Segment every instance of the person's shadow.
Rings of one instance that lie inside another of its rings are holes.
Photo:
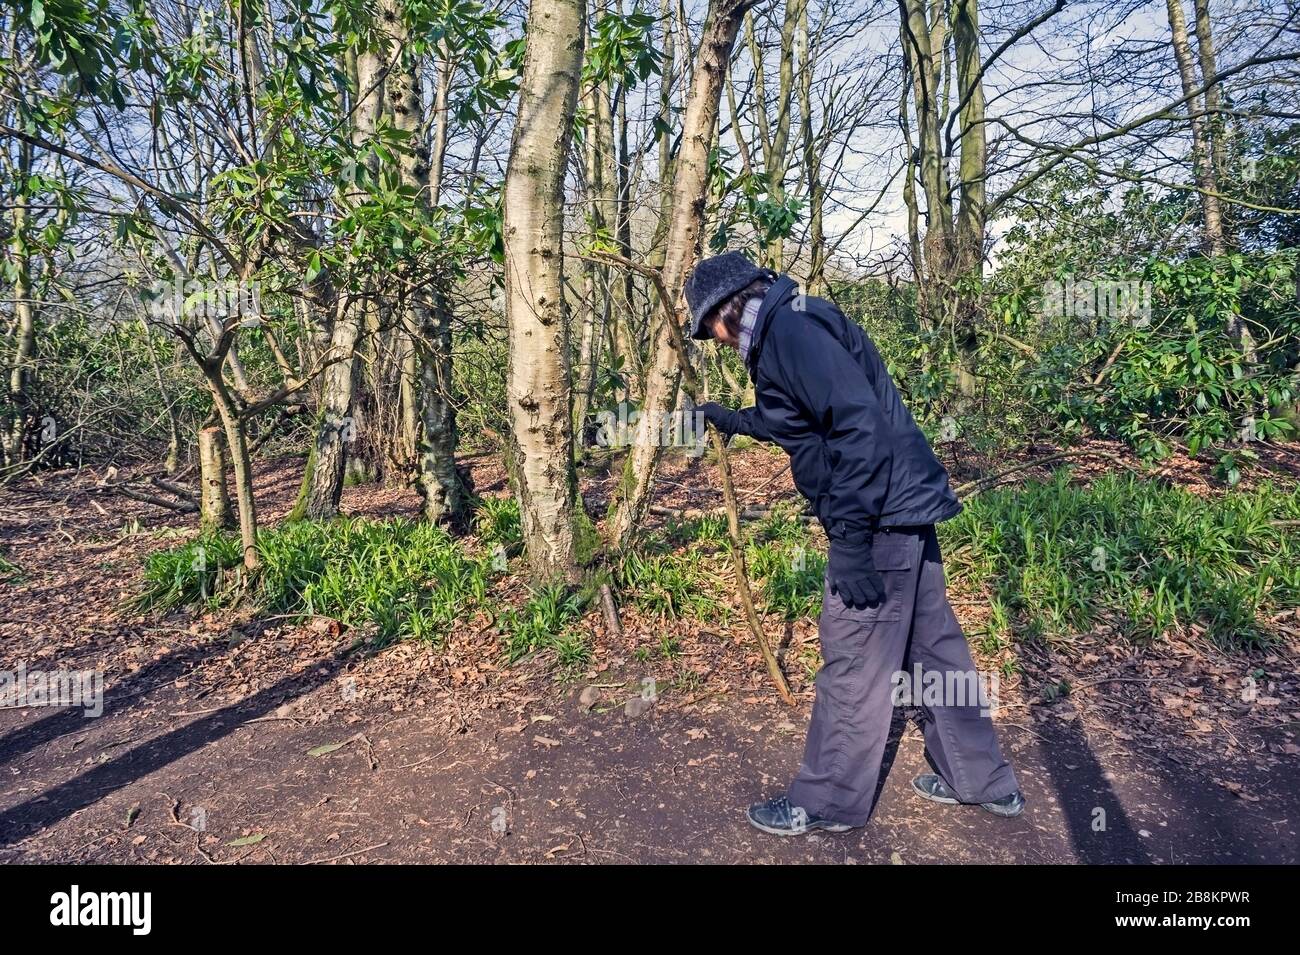
[[[899,706],[893,708],[889,733],[882,759],[881,768],[871,805],[870,816],[874,815],[884,788],[890,774],[903,738],[906,733],[909,720],[909,708]]]
[[[1078,861],[1088,863],[1151,863],[1151,857],[1130,822],[1117,795],[1105,775],[1076,719],[1057,728],[1051,745],[1040,744],[1036,750],[1048,771],[1064,816],[1071,844]],[[925,717],[919,709],[897,706],[893,712],[880,774],[871,805],[874,815],[910,720],[922,727]],[[1006,746],[1005,734],[1000,733],[1000,741]]]
[[[1095,755],[1084,731],[1081,717],[1070,720],[1056,720],[1044,728],[1051,738],[1050,745],[1040,741],[1035,749],[1047,769],[1064,815],[1071,843],[1079,861],[1087,863],[1124,863],[1147,864],[1152,862],[1150,855],[1133,826],[1118,796]]]

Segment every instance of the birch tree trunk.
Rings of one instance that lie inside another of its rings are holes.
[[[227,528],[233,525],[233,520],[226,478],[227,458],[224,448],[224,437],[221,427],[214,425],[204,425],[198,432],[199,481],[200,489],[200,530],[206,532]]]
[[[614,179],[617,185],[615,220],[615,236],[621,255],[631,258],[632,253],[632,169],[628,129],[627,102],[627,83],[620,83],[613,118],[616,130],[617,153]],[[624,270],[611,294],[612,308],[620,317],[619,331],[622,338],[621,352],[624,356],[624,374],[627,398],[635,403],[641,396],[642,358],[641,347],[642,329],[638,326],[634,306],[636,276],[630,271]]]
[[[985,216],[986,135],[983,126],[984,100],[980,76],[979,26],[976,0],[955,0],[951,14],[954,57],[949,56],[948,15],[945,5],[937,0],[931,3],[928,20],[925,0],[900,0],[901,37],[913,95],[917,134],[914,167],[918,171],[926,205],[926,228],[920,247],[924,262],[916,262],[918,316],[931,327],[949,327],[958,352],[955,369],[962,407],[976,395],[975,366],[979,302],[977,293],[957,291],[960,278],[978,274],[982,266]],[[948,116],[949,85],[954,58],[962,103],[960,112],[959,209],[954,222],[953,191],[942,137],[943,117]],[[907,183],[903,195],[909,209],[909,238],[916,228],[915,188]]]
[[[1202,97],[1196,92],[1202,84],[1196,73],[1186,19],[1181,0],[1166,0],[1174,53],[1187,106],[1192,136],[1193,161],[1197,185],[1201,192],[1201,204],[1203,220],[1203,242],[1206,253],[1216,257],[1225,254],[1226,249],[1217,177],[1215,173]]]
[[[1222,140],[1223,122],[1220,93],[1216,84],[1217,68],[1207,0],[1193,0],[1201,75],[1197,77],[1182,0],[1166,0],[1174,50],[1184,95],[1189,97],[1187,104],[1192,135],[1194,173],[1200,194],[1203,220],[1203,249],[1207,255],[1218,258],[1229,251],[1228,230],[1220,197],[1219,172],[1226,161]],[[1257,345],[1248,327],[1240,315],[1230,314],[1226,321],[1226,330],[1237,344],[1244,360],[1252,364],[1258,359]],[[1202,86],[1204,94],[1191,95]]]
[[[531,0],[528,13],[527,44],[517,116],[504,187],[505,302],[510,348],[507,371],[510,471],[519,504],[523,541],[533,574],[540,579],[571,580],[575,575],[575,504],[577,493],[572,458],[573,448],[567,307],[563,279],[563,190],[580,78],[585,32],[585,0]]]
[[[574,397],[574,420],[578,433],[582,434],[593,397],[597,365],[606,323],[609,317],[609,268],[587,259],[583,265],[583,317],[578,350],[579,369]],[[600,84],[593,84],[584,98],[587,120],[583,149],[588,225],[593,234],[606,232],[608,205],[614,193],[606,184],[606,164],[601,154],[604,138],[598,132],[603,117],[598,101],[605,93]]]
[[[1222,91],[1217,82],[1218,72],[1217,59],[1209,9],[1209,0],[1193,0],[1198,52],[1203,82],[1206,86],[1205,101],[1211,146],[1212,163],[1217,177],[1223,177],[1227,171],[1226,117],[1222,113]],[[1225,221],[1224,227],[1225,235],[1231,245],[1231,230]]]
[[[326,357],[329,362],[322,373],[316,439],[310,451],[298,499],[289,520],[327,519],[337,514],[343,485],[347,455],[346,445],[355,437],[355,427],[350,414],[354,388],[354,357],[361,327],[361,316],[345,294],[339,299]]]
[[[711,0],[700,44],[685,113],[681,141],[674,165],[671,217],[667,237],[662,275],[664,288],[677,299],[675,307],[679,322],[683,321],[681,294],[685,279],[697,257],[705,208],[709,153],[718,116],[720,99],[732,49],[747,5],[743,0]],[[680,382],[680,369],[672,343],[672,331],[661,314],[655,317],[642,416],[607,523],[607,536],[620,549],[629,544],[648,511],[661,452],[660,427],[674,407]]]
[[[825,190],[821,177],[821,149],[814,133],[812,99],[812,87],[815,59],[810,43],[807,0],[803,0],[800,5],[796,29],[794,52],[799,68],[798,89],[803,147],[803,162],[808,204],[809,226],[809,260],[806,289],[810,295],[825,296],[829,288],[824,277],[826,257],[824,221]]]
[[[927,210],[927,225],[923,243],[927,284],[923,298],[934,299],[929,287],[949,276],[952,257],[952,204],[947,171],[943,156],[937,100],[938,67],[931,44],[931,32],[927,23],[924,0],[901,0],[903,42],[912,73],[911,77],[917,128],[918,167]],[[923,301],[924,306],[937,312],[940,308],[934,301]]]

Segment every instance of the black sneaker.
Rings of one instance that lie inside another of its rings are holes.
[[[747,817],[751,824],[762,831],[779,836],[803,835],[818,830],[834,833],[840,833],[855,828],[847,824],[840,823],[809,813],[801,807],[792,806],[786,796],[782,795],[766,801],[752,805],[747,812]]]
[[[922,774],[915,778],[912,784],[915,791],[924,798],[941,804],[952,805],[960,804],[960,800],[948,788],[941,778],[935,774]],[[990,802],[980,803],[981,808],[999,817],[1010,818],[1020,815],[1025,807],[1025,800],[1021,792],[1017,791],[1009,795]]]

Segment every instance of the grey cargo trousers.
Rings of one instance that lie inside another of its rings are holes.
[[[969,648],[948,600],[938,540],[933,526],[880,529],[873,540],[873,560],[884,582],[885,596],[877,605],[855,610],[825,589],[819,633],[824,664],[816,679],[816,696],[803,759],[788,795],[791,803],[812,814],[854,826],[864,825],[870,816],[896,700],[895,674],[907,672],[909,687],[917,665],[925,675],[937,670],[945,675],[942,705],[921,705],[926,753],[936,772],[962,802],[979,803],[1005,797],[1018,789],[1013,771],[1000,752],[991,718],[972,692],[950,693],[948,688],[975,674]],[[922,699],[935,704],[936,693]]]

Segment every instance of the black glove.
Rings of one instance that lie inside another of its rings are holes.
[[[874,566],[872,555],[872,534],[868,531],[849,534],[839,539],[832,537],[828,556],[827,577],[831,591],[850,607],[861,608],[878,604],[884,597],[884,582]]]
[[[704,402],[696,406],[695,410],[707,422],[711,424],[721,432],[724,438],[730,438],[733,432],[729,430],[729,426],[734,427],[734,416],[735,412],[715,402]]]

